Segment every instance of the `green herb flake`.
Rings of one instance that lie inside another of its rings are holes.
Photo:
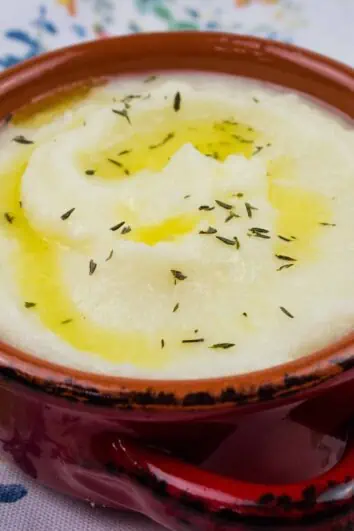
[[[62,220],[67,220],[75,210],[75,207],[74,207],[70,209],[60,216]]]
[[[21,144],[26,145],[34,144],[34,141],[27,139],[25,136],[21,135],[17,135],[19,136],[15,136],[12,140],[17,143]]]
[[[216,236],[216,238],[222,242],[227,245],[234,246],[236,246],[238,249],[237,244],[238,239],[231,239],[233,240],[220,236]]]
[[[233,343],[218,343],[209,347],[209,348],[214,349],[228,349],[233,347],[236,345]]]
[[[191,197],[191,195],[186,195],[185,194],[184,199],[187,199]]]
[[[254,97],[252,97],[253,102],[258,104],[259,102],[260,104],[260,100],[258,98]]]
[[[286,236],[278,235],[278,238],[286,242],[291,242],[294,241],[290,238],[284,237]]]
[[[183,281],[183,280],[187,279],[187,276],[182,273],[181,271],[172,269],[171,272],[175,280]]]
[[[132,150],[131,149],[129,150],[124,150],[118,153],[118,156],[121,156],[126,155],[130,153],[131,153]]]
[[[131,122],[128,114],[126,109],[122,110],[120,110],[112,109],[112,112],[125,118],[130,125],[131,125]]]
[[[12,224],[14,220],[14,216],[8,212],[5,212],[4,215],[5,220],[10,224]]]
[[[89,266],[89,273],[90,277],[95,271],[97,267],[97,263],[92,259],[90,259]]]
[[[173,309],[173,313],[175,313],[179,308],[179,303],[176,303],[176,304]]]
[[[285,269],[288,269],[294,266],[294,263],[290,263],[288,264],[284,264],[277,269],[277,271],[281,271]]]
[[[36,306],[36,303],[34,302],[25,302],[24,304],[25,308],[30,309],[28,308],[32,308]]]
[[[202,205],[197,208],[201,211],[211,211],[215,209],[215,207],[214,206]]]
[[[231,220],[235,218],[240,218],[240,216],[234,212],[230,212],[230,213],[225,219],[225,223],[227,223]]]
[[[123,221],[111,227],[110,226],[110,230],[114,232],[115,231],[116,231],[120,228],[125,224],[125,221]]]
[[[111,260],[111,257],[112,259],[114,252],[112,248],[108,256],[105,261],[107,262],[107,261]]]
[[[121,232],[122,235],[126,234],[132,231],[131,227],[128,225],[124,227],[123,228]]]
[[[165,341],[162,337],[161,342],[161,348],[162,350],[165,346]]]
[[[287,316],[290,318],[294,318],[294,314],[293,316],[285,307],[281,306],[280,305],[280,310]]]
[[[335,227],[336,225],[336,224],[325,222],[320,222],[319,224],[322,226],[331,227]]]
[[[250,231],[251,232],[264,234],[268,234],[270,230],[258,227],[253,227],[249,229]]]
[[[181,106],[181,95],[179,91],[175,94],[173,104],[173,107],[175,112],[178,112],[180,110]]]
[[[239,142],[243,144],[252,144],[254,143],[253,140],[250,140],[243,137],[239,135],[232,135],[232,137],[236,139]]]
[[[216,229],[213,227],[209,226],[208,229],[203,231],[204,230],[199,231],[199,234],[205,235],[208,234],[213,234],[217,233],[217,229]]]
[[[247,317],[248,317],[248,316],[247,312],[243,312],[242,315],[242,316]]]
[[[186,339],[182,340],[183,345],[184,344],[199,343],[200,343],[204,342],[204,338],[197,338],[193,339]]]
[[[235,235],[234,238],[233,238],[235,242],[236,248],[238,251],[240,248],[240,244],[239,240]]]
[[[250,228],[247,234],[250,237],[254,237],[264,239],[270,239],[269,230],[257,227],[252,227],[254,228]]]
[[[264,146],[256,146],[256,148],[252,154],[252,156],[256,156],[259,153],[264,149]]]
[[[258,210],[258,209],[250,204],[251,203],[245,202],[245,205],[248,217],[251,218],[252,218],[252,215],[254,210]]]
[[[121,162],[111,158],[106,159],[111,163],[119,167],[119,168],[123,168],[123,164]]]
[[[87,169],[85,172],[86,175],[90,176],[94,175],[96,170],[92,169]]]
[[[74,321],[73,320],[72,318],[67,318],[69,319],[66,319],[62,321],[61,322],[62,325],[65,325],[70,323]]]
[[[280,260],[292,262],[294,262],[298,260],[294,258],[286,255],[281,255],[277,254],[274,256]]]
[[[173,139],[175,135],[173,132],[168,133],[166,136],[160,143],[152,145],[149,146],[149,149],[155,149],[160,147],[164,145],[169,141]]]
[[[239,123],[233,120],[223,120],[222,123],[223,124],[237,126],[235,125],[239,125]]]
[[[233,205],[231,205],[222,201],[218,200],[215,200],[215,203],[222,208],[223,208],[227,210],[231,210],[233,207]]]

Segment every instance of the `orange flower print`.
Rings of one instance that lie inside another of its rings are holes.
[[[75,16],[76,14],[76,0],[58,0],[59,4],[63,5],[71,16]]]

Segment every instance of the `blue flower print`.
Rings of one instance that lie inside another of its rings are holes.
[[[0,484],[0,503],[14,503],[20,500],[27,495],[27,489],[23,485],[19,484]]]

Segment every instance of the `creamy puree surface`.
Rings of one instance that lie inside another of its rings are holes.
[[[237,374],[268,367],[304,356],[354,330],[354,135],[352,126],[297,94],[278,92],[272,88],[244,80],[206,74],[165,74],[140,78],[122,78],[103,87],[79,91],[14,115],[0,134],[0,338],[39,357],[74,368],[115,375],[171,379],[210,377]]]

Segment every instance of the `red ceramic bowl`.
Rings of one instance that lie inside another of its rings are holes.
[[[0,447],[5,458],[14,462],[28,475],[57,490],[96,504],[141,512],[172,530],[208,530],[213,531],[259,529],[302,529],[335,530],[353,528],[354,439],[350,423],[354,415],[354,338],[350,337],[317,353],[277,367],[240,376],[192,381],[154,381],[101,376],[67,369],[38,359],[4,344],[0,344]],[[3,73],[0,77],[0,116],[6,118],[21,107],[51,94],[57,90],[122,74],[177,69],[227,73],[271,82],[316,98],[353,121],[354,115],[354,75],[350,68],[309,52],[291,46],[253,38],[222,34],[191,32],[132,36],[89,43],[61,50],[33,59]]]

